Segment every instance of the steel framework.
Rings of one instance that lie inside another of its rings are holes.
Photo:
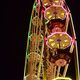
[[[79,80],[79,68],[78,55],[77,44],[75,30],[74,28],[72,16],[70,11],[65,1],[66,0],[35,0],[34,3],[32,11],[30,23],[28,35],[27,45],[25,61],[24,76],[24,80]]]

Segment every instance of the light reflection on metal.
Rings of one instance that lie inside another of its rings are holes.
[[[68,69],[69,64],[66,64],[63,74],[63,77],[65,77]]]

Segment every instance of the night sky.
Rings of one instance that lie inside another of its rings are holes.
[[[1,29],[2,33],[1,35],[2,35],[1,41],[2,39],[3,43],[1,42],[2,43],[1,46],[2,53],[1,54],[3,55],[2,60],[2,64],[4,64],[4,70],[3,68],[4,72],[1,74],[3,74],[5,79],[3,79],[3,80],[7,79],[5,80],[23,80],[24,63],[24,62],[26,50],[26,43],[28,31],[30,17],[31,15],[32,7],[34,0],[8,0],[10,1],[5,1],[4,4],[4,27],[1,27],[4,29]],[[66,0],[67,4],[71,11],[72,15],[75,28],[78,43],[79,57],[80,55],[80,1],[78,0]]]

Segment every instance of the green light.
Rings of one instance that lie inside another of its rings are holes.
[[[33,4],[33,9],[37,8],[36,7],[36,3]]]
[[[54,79],[51,80],[73,80],[71,78],[67,77],[58,77]]]
[[[34,9],[37,7],[34,5],[33,8]]]

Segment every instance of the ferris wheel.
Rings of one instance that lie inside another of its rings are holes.
[[[31,16],[30,24],[29,28],[27,44],[26,55],[25,61],[24,76],[24,80],[79,80],[79,68],[78,55],[77,44],[75,31],[72,17],[71,13],[65,1],[66,0],[35,0],[34,3]]]

